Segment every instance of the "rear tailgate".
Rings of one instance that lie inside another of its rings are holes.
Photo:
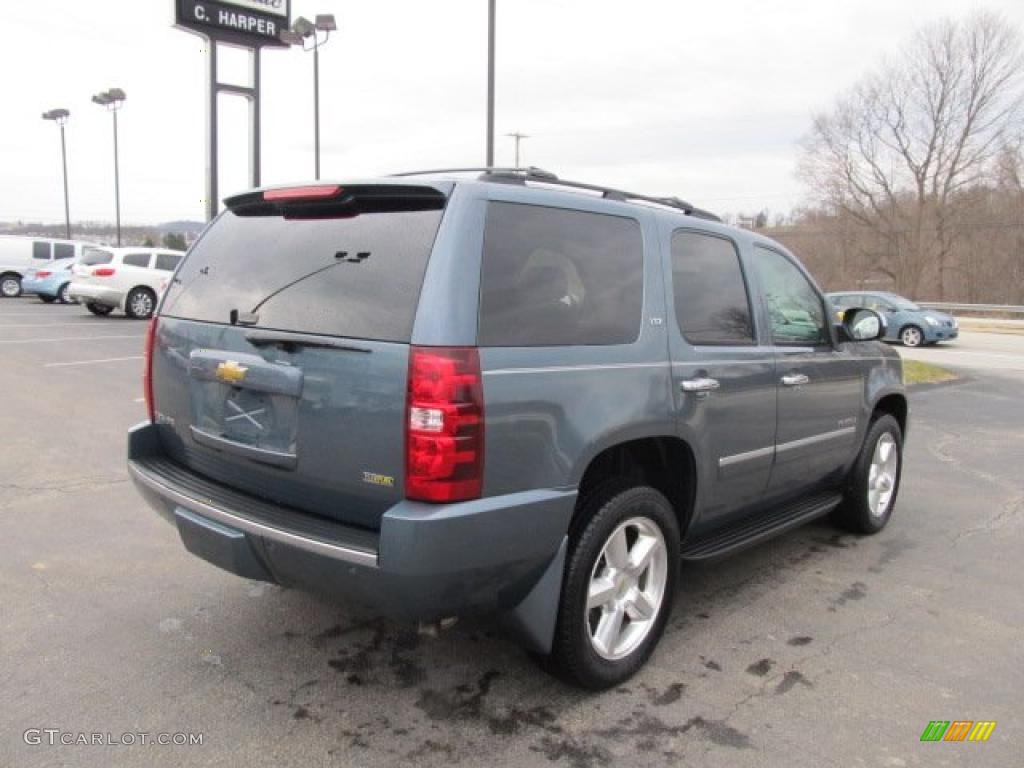
[[[423,277],[446,201],[444,193],[432,187],[352,186],[323,199],[298,197],[268,202],[257,193],[235,199],[190,252],[168,287],[160,312],[153,361],[154,402],[162,443],[172,459],[213,480],[275,502],[354,525],[377,529],[382,514],[403,496],[406,385],[410,338]]]
[[[71,269],[73,282],[84,284],[96,283],[101,282],[92,276],[93,270],[104,265],[110,265],[113,261],[114,255],[111,251],[93,247],[85,247],[81,256],[73,265]]]

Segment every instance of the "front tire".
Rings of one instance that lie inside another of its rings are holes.
[[[648,659],[661,636],[671,610],[677,584],[680,547],[679,527],[673,508],[664,495],[651,487],[614,483],[585,498],[578,512],[583,523],[573,534],[566,567],[554,641],[547,667],[570,682],[595,691],[618,685],[637,672]]]
[[[125,312],[128,317],[134,319],[149,319],[152,315],[156,306],[156,298],[153,292],[147,288],[136,287],[129,292],[125,304]]]
[[[86,308],[93,314],[99,316],[107,316],[113,311],[113,307],[109,305],[105,305],[92,302],[86,303]]]
[[[924,335],[922,330],[918,326],[909,325],[900,330],[900,340],[903,345],[910,348],[921,346],[924,342]]]
[[[885,414],[872,421],[850,477],[844,502],[836,511],[835,518],[840,525],[855,533],[873,534],[882,530],[891,518],[899,489],[902,467],[902,431],[898,422],[892,415]]]

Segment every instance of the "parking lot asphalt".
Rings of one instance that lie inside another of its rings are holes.
[[[599,695],[581,693],[549,678],[487,622],[468,620],[432,639],[359,608],[237,578],[186,554],[174,530],[145,507],[128,482],[124,466],[124,431],[143,417],[140,382],[144,324],[20,298],[0,304],[0,766],[313,766],[718,766],[1018,766],[1024,741],[1024,480],[1024,372],[970,368],[968,380],[914,391],[903,485],[893,522],[877,537],[857,538],[818,522],[722,562],[683,568],[680,593],[666,635],[647,667],[624,687]],[[31,728],[77,733],[202,733],[202,746],[27,745],[22,734]],[[987,743],[920,743],[930,720],[995,720],[998,724]],[[956,351],[992,351],[966,333]],[[1011,339],[1008,355],[1024,355],[1024,337]]]

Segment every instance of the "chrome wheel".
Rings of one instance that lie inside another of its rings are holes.
[[[15,277],[4,277],[0,283],[0,293],[7,298],[14,298],[20,295],[21,291],[21,287],[19,279]]]
[[[923,339],[922,333],[918,328],[910,326],[904,329],[901,334],[901,340],[904,345],[910,347],[917,347],[922,343]]]
[[[151,295],[145,291],[138,291],[131,299],[130,306],[131,312],[134,317],[143,319],[147,318],[152,314],[154,301]]]
[[[893,435],[886,431],[879,438],[876,444],[869,469],[868,478],[868,506],[872,515],[877,518],[883,517],[889,511],[895,491],[899,463],[899,453],[897,443]]]
[[[592,648],[601,657],[608,660],[622,659],[634,651],[644,640],[655,625],[665,594],[668,570],[668,552],[660,527],[647,517],[634,517],[620,524],[607,539],[592,569],[587,598],[585,619]]]

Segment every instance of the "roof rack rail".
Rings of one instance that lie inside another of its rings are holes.
[[[603,198],[628,202],[633,201],[646,202],[683,211],[687,215],[721,223],[720,217],[708,211],[696,207],[685,201],[673,196],[650,196],[602,186],[560,179],[554,173],[532,166],[524,168],[504,167],[477,167],[451,168],[393,174],[397,177],[454,173],[480,172],[479,179],[503,183],[525,184],[531,182],[553,185],[599,193]]]

